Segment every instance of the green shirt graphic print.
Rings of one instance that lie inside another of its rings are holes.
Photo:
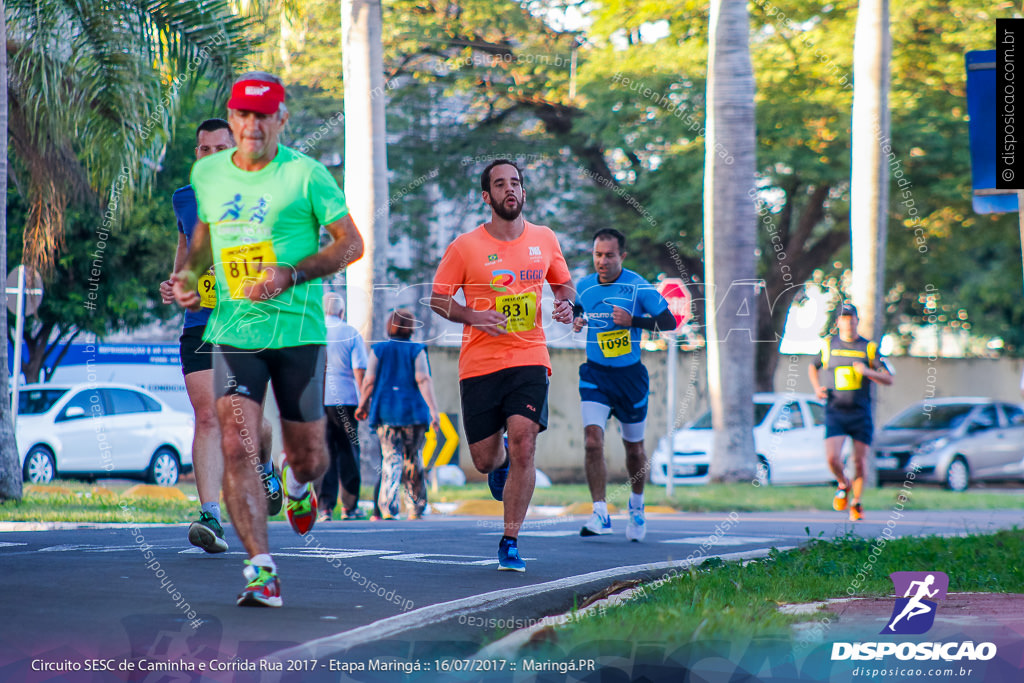
[[[343,192],[323,164],[280,144],[275,158],[262,170],[251,172],[241,170],[232,162],[233,148],[202,159],[193,166],[191,181],[196,193],[199,220],[209,223],[218,301],[209,320],[204,340],[249,349],[283,348],[313,343],[325,344],[326,332],[319,278],[288,289],[270,301],[256,303],[244,298],[244,286],[259,281],[267,264],[289,269],[319,250],[319,228],[345,217],[349,212]]]

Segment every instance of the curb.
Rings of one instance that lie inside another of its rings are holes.
[[[596,601],[578,610],[545,617],[532,625],[515,631],[500,639],[485,646],[468,659],[510,659],[540,631],[578,621],[582,618],[604,610],[608,607],[622,604],[631,600],[638,594],[643,595],[649,586],[658,582],[655,580],[641,583]],[[767,556],[772,551],[763,549],[723,554],[715,556],[726,562],[751,560]],[[678,569],[696,564],[696,560],[684,560],[680,562],[663,564],[674,564]]]

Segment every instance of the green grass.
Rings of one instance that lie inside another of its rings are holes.
[[[134,484],[112,484],[99,480],[96,484],[73,481],[59,480],[48,485],[40,485],[40,489],[69,489],[72,494],[58,493],[30,493],[25,495],[21,501],[0,501],[0,521],[147,523],[171,523],[191,521],[197,514],[199,505],[194,484],[180,483],[177,487],[193,499],[185,501],[154,500],[141,498],[123,499],[119,496]],[[115,495],[95,495],[92,490],[97,487],[111,490]]]
[[[716,484],[703,486],[677,487],[672,498],[666,496],[664,487],[647,486],[645,498],[648,505],[666,505],[682,511],[703,512],[756,512],[798,510],[831,510],[831,487],[755,487],[748,484]],[[60,479],[49,486],[71,489],[72,495],[46,494],[29,494],[21,501],[0,501],[0,521],[125,522],[119,497],[92,496],[94,486],[110,489],[118,496],[135,483],[112,483],[100,480],[94,484]],[[916,485],[905,505],[906,509],[926,510],[947,509],[1024,509],[1024,497],[993,489],[972,489],[965,493],[953,493],[934,486]],[[186,502],[170,501],[134,500],[130,505],[134,522],[157,523],[189,522],[197,515],[198,503],[194,482],[182,482],[177,486],[190,500]],[[587,485],[573,484],[535,489],[533,505],[560,506],[591,502]],[[437,493],[428,487],[428,499],[432,502],[457,502],[467,500],[491,500],[486,483],[473,483],[460,487],[440,487]],[[865,490],[863,500],[867,511],[892,509],[903,489],[894,486]],[[610,483],[607,489],[607,500],[621,509],[626,506],[629,490],[623,483]],[[361,501],[372,500],[372,487],[364,486],[361,490]],[[271,519],[284,520],[283,513]]]
[[[649,505],[666,505],[682,511],[706,512],[711,511],[741,511],[830,510],[834,488],[822,486],[757,487],[743,483],[676,487],[671,498],[666,495],[664,487],[647,485],[645,492],[645,502]],[[953,493],[932,485],[915,485],[905,505],[907,509],[1024,509],[1024,496],[1010,494],[993,489],[973,489],[963,493]],[[536,489],[532,501],[533,505],[567,505],[578,502],[589,503],[591,499],[587,485],[575,484]],[[477,499],[491,499],[486,483],[474,483],[459,487],[441,487],[436,495],[428,489],[431,502],[454,502]],[[862,500],[866,509],[890,509],[904,489],[891,485],[882,488],[865,490]],[[606,500],[621,508],[626,506],[630,490],[623,484],[608,484]],[[363,489],[363,500],[372,495],[372,489]]]
[[[123,499],[122,495],[130,488],[142,482],[118,480],[111,481],[100,479],[90,483],[74,480],[57,480],[48,484],[34,486],[40,489],[54,489],[53,493],[28,493],[19,501],[0,501],[0,521],[103,523],[182,523],[194,521],[198,516],[200,506],[195,485],[191,480],[180,482],[175,487],[183,492],[187,499],[182,501],[142,498]],[[269,520],[282,522],[286,518],[283,511]],[[227,521],[231,520],[222,500],[222,513]],[[106,489],[114,495],[95,493],[95,489]],[[70,494],[59,492],[65,489],[70,490]]]
[[[778,604],[807,602],[844,597],[863,568],[867,567],[866,576],[854,589],[857,596],[891,596],[893,586],[887,575],[893,571],[936,570],[949,574],[949,592],[1024,592],[1024,572],[1019,562],[1006,560],[1021,557],[1024,552],[1024,531],[1017,529],[989,535],[960,538],[901,538],[886,543],[874,564],[865,561],[872,553],[873,542],[851,536],[834,541],[814,540],[799,549],[783,552],[774,551],[767,559],[745,563],[723,563],[713,557],[692,570],[684,571],[654,588],[649,588],[637,599],[556,628],[548,639],[564,651],[573,651],[575,647],[613,638],[635,642],[659,642],[673,647],[699,638],[772,637],[791,638],[791,625],[798,621],[821,619],[823,613],[801,616],[782,615],[777,611]]]

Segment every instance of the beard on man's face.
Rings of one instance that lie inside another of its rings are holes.
[[[516,198],[515,205],[511,206],[506,203],[508,197],[498,202],[492,195],[490,204],[496,214],[504,220],[509,221],[515,220],[521,214],[523,207],[523,202]]]

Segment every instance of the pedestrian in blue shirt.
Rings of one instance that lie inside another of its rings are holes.
[[[409,519],[420,519],[427,505],[427,492],[421,453],[428,426],[439,429],[439,415],[425,345],[410,341],[417,321],[409,310],[399,309],[390,314],[387,326],[389,340],[372,345],[363,385],[360,403],[355,414],[357,419],[369,419],[371,427],[376,429],[382,447],[382,469],[377,501],[382,519],[394,519],[399,513],[399,492],[403,483],[410,508]]]

